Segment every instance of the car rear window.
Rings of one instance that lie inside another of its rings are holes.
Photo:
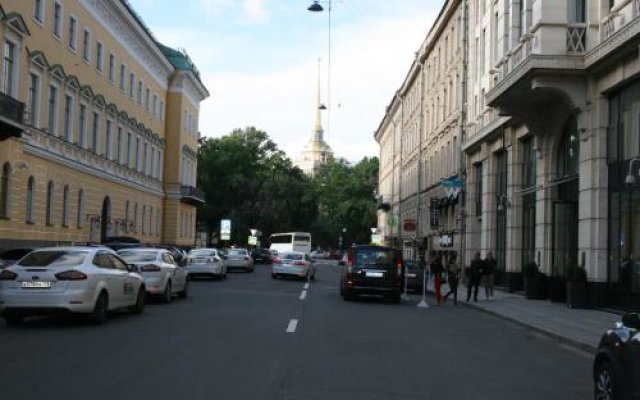
[[[20,261],[18,265],[26,267],[46,267],[50,266],[61,267],[71,267],[81,265],[89,252],[87,251],[59,251],[54,250],[50,251],[39,251],[31,252]]]
[[[289,260],[301,260],[303,259],[303,255],[301,254],[290,253],[286,253],[281,256],[282,259]]]
[[[236,256],[241,255],[247,255],[247,251],[245,250],[232,249],[227,252],[229,253],[227,254]]]
[[[132,263],[149,262],[156,261],[157,257],[157,252],[141,251],[123,251],[118,253],[125,261]]]
[[[194,250],[189,253],[190,256],[198,257],[207,256],[215,256],[216,254],[217,253],[213,250]]]
[[[359,249],[355,251],[354,263],[360,265],[390,265],[395,264],[396,258],[396,251],[388,249],[376,249],[372,248],[370,249]]]

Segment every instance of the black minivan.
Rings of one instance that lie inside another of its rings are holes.
[[[373,295],[382,295],[394,302],[399,302],[403,291],[404,273],[402,254],[400,250],[392,247],[369,245],[352,246],[348,251],[345,264],[341,268],[340,294],[346,300],[351,300],[358,294]]]

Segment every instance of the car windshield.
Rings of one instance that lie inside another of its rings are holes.
[[[123,251],[118,253],[124,260],[131,263],[135,263],[156,261],[157,257],[157,253],[149,251]]]
[[[281,258],[285,260],[301,260],[303,259],[303,255],[302,254],[290,253],[286,253],[282,255]]]
[[[192,250],[189,254],[190,256],[197,257],[201,257],[214,256],[216,255],[216,251],[214,250]]]
[[[18,264],[18,265],[26,267],[73,267],[82,264],[89,253],[88,251],[75,251],[54,250],[50,251],[38,251],[32,252],[22,259]]]
[[[234,256],[245,256],[247,255],[247,251],[243,249],[230,249],[229,251],[228,249],[228,254]]]

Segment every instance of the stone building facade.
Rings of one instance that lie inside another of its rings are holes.
[[[194,244],[197,206],[205,200],[195,186],[196,179],[199,103],[209,95],[195,67],[186,54],[159,44],[126,0],[27,0],[3,0],[0,4],[0,33],[3,51],[0,79],[0,169],[0,248],[95,242],[100,242],[110,236],[135,236],[144,243]]]

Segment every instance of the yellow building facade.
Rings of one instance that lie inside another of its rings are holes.
[[[193,245],[197,207],[205,201],[196,187],[199,103],[209,95],[196,68],[186,54],[159,44],[125,0],[2,0],[0,4],[0,31],[3,59],[0,70],[0,249],[27,246],[96,242],[115,236],[132,236],[147,244]]]

